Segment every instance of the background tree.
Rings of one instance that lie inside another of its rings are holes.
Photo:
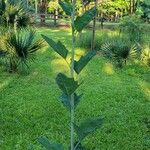
[[[96,30],[96,23],[97,17],[97,13],[96,13],[93,19],[93,26],[92,37],[91,46],[91,50],[94,50],[95,46],[95,40],[96,36],[95,38]],[[94,1],[95,5],[96,10],[98,6],[98,0],[96,0]]]
[[[45,21],[47,10],[47,0],[39,0],[38,2],[38,6],[40,15],[40,19],[41,21],[40,20],[41,24],[45,23]]]
[[[143,0],[145,1],[140,1],[139,4],[140,9],[139,7],[141,13],[141,17],[146,21],[149,22],[150,20],[150,1],[148,0]]]
[[[54,15],[54,19],[53,17],[54,21],[54,26],[58,25],[57,24],[57,21],[59,13],[60,12],[58,12],[60,7],[59,6],[58,0],[51,0],[48,4],[48,11],[53,13]]]

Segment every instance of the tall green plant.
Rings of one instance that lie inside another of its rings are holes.
[[[59,73],[56,78],[56,81],[63,94],[61,96],[60,100],[70,113],[70,144],[69,149],[72,150],[82,150],[84,149],[81,143],[85,137],[86,137],[91,133],[101,126],[103,122],[103,118],[102,117],[98,117],[94,119],[89,119],[83,122],[79,125],[76,124],[75,119],[75,112],[76,108],[78,105],[83,94],[79,95],[78,95],[76,91],[80,85],[75,79],[75,73],[79,74],[88,63],[95,55],[95,51],[91,51],[86,54],[86,55],[81,57],[78,61],[74,60],[75,54],[75,44],[76,32],[81,32],[86,25],[92,20],[96,13],[96,8],[94,7],[91,9],[87,11],[81,16],[76,17],[76,13],[75,8],[76,4],[76,0],[72,0],[72,3],[68,3],[60,1],[59,2],[60,5],[67,15],[69,15],[71,19],[72,37],[71,61],[72,62],[67,62],[67,59],[69,51],[68,50],[60,41],[56,42],[49,38],[49,37],[42,35],[42,36],[45,40],[53,49],[56,52],[69,64],[70,70],[70,77],[69,77],[62,73]],[[58,150],[62,150],[64,149],[62,144],[60,144],[53,142],[49,141],[46,137],[40,137],[38,140],[45,148],[50,149]],[[76,140],[75,137],[74,133],[78,136]]]

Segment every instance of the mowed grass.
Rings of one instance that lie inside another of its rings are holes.
[[[146,138],[148,135],[148,129],[145,123],[145,120],[150,119],[150,68],[139,65],[131,65],[127,66],[122,69],[117,69],[107,60],[99,56],[96,56],[83,71],[81,75],[78,78],[80,82],[84,81],[77,92],[81,93],[85,93],[76,111],[76,122],[79,123],[85,119],[99,116],[103,116],[105,120],[103,127],[89,136],[83,141],[88,150],[148,150]],[[37,52],[36,59],[30,64],[31,66],[28,75],[11,74],[4,72],[2,67],[0,71],[0,150],[22,150],[31,149],[38,150],[42,149],[41,145],[36,141],[39,136],[45,136],[50,139],[64,144],[66,150],[68,149],[70,135],[69,130],[69,114],[58,100],[61,92],[55,82],[55,78],[58,72],[63,72],[68,74],[68,68],[65,62],[50,48],[46,47]],[[40,28],[38,30],[39,38],[41,33],[54,39],[63,41],[70,50],[71,46],[71,34],[69,30],[65,29],[56,29]],[[86,51],[83,49],[78,49],[76,51],[76,60]]]

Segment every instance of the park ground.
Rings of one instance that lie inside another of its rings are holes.
[[[90,150],[148,150],[148,144],[147,140],[148,134],[147,121],[150,120],[150,68],[137,63],[128,65],[120,69],[115,68],[112,63],[98,54],[88,65],[79,77],[79,81],[83,82],[79,89],[79,93],[85,93],[80,104],[76,111],[76,122],[92,117],[103,116],[105,119],[103,127],[96,132],[85,139],[84,142],[86,146]],[[62,105],[59,101],[59,97],[61,92],[55,82],[55,78],[58,72],[69,72],[66,63],[50,48],[46,46],[37,52],[35,60],[30,63],[30,67],[29,74],[10,74],[4,71],[0,68],[0,126],[1,130],[0,137],[1,150],[20,150],[31,149],[38,150],[42,149],[37,140],[38,137],[43,135],[47,137],[51,140],[55,140],[62,143],[69,144],[69,130],[68,126],[69,120],[69,115]],[[69,29],[60,29],[38,28],[38,35],[43,34],[53,38],[55,40],[62,40],[69,50],[71,47],[71,34]],[[85,53],[85,49],[76,48],[76,60]]]

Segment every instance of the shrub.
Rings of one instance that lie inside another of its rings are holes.
[[[10,1],[5,1],[3,0],[0,5],[0,10],[1,8],[0,15],[0,24],[2,24],[4,26],[10,26],[8,27],[12,26],[13,28],[16,21],[18,27],[26,27],[30,22],[30,15],[29,10],[26,6],[25,8],[25,1],[20,1],[16,0],[14,1],[8,0]]]
[[[134,42],[137,41],[135,42],[140,42],[141,40],[142,32],[142,28],[141,21],[138,17],[134,16],[125,16],[121,21],[119,27],[121,32],[128,35],[128,36],[130,40],[130,41]]]
[[[112,60],[117,66],[122,67],[124,63],[125,64],[126,64],[128,59],[135,58],[137,58],[139,53],[141,49],[139,44],[137,43],[136,42],[133,46],[129,41],[126,41],[123,37],[117,36],[119,37],[114,37],[108,41],[104,44],[103,43],[102,49],[102,53],[103,51],[104,56]]]
[[[17,32],[11,31],[9,31],[5,33],[4,32],[0,41],[0,47],[1,55],[2,53],[4,57],[5,56],[6,63],[9,68],[10,73],[11,72],[15,72],[17,71],[19,66],[28,66],[27,63],[29,59],[30,61],[34,53],[35,52],[42,47],[42,41],[40,40],[34,40],[35,38],[35,31],[31,29],[19,29],[21,30],[17,30]]]

